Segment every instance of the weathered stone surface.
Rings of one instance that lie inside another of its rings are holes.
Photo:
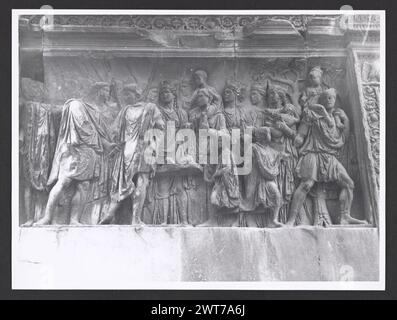
[[[348,280],[361,281],[377,281],[379,277],[379,262],[378,232],[376,228],[327,228],[305,227],[274,229],[240,228],[177,228],[169,227],[159,228],[147,227],[139,229],[130,226],[60,227],[51,226],[39,228],[21,228],[14,257],[13,288],[135,288],[145,286],[160,287],[160,282],[193,281],[340,281]]]

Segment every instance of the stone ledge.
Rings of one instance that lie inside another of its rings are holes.
[[[241,228],[205,228],[153,227],[135,228],[131,226],[88,226],[80,227],[58,226],[35,228],[20,228],[16,252],[14,252],[13,289],[27,289],[40,288],[45,289],[100,288],[136,288],[137,284],[166,282],[193,281],[338,281],[343,280],[366,281],[377,281],[379,276],[379,258],[378,231],[374,228],[330,228],[304,227],[273,229]]]

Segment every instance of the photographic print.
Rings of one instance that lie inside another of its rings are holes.
[[[384,290],[385,221],[384,204],[385,64],[384,11],[268,11],[48,10],[13,10],[13,135],[12,150],[13,204],[12,283],[14,289],[215,289],[288,290],[305,289],[340,290]]]

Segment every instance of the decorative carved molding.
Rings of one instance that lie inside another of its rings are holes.
[[[378,192],[379,190],[379,160],[380,128],[380,116],[379,93],[380,88],[379,69],[378,61],[379,55],[371,52],[369,53],[357,53],[356,69],[357,75],[360,79],[361,85],[360,89],[362,93],[363,103],[362,107],[364,111],[365,122],[367,126],[370,148],[370,156],[375,176],[375,181]]]
[[[244,57],[299,57],[322,56],[346,56],[345,47],[349,43],[361,44],[363,40],[376,46],[379,39],[379,16],[370,16],[316,15],[211,15],[207,16],[197,15],[93,15],[55,15],[51,16],[35,15],[30,16],[22,15],[20,19],[20,29],[22,33],[21,49],[25,51],[32,50],[42,50],[47,55],[80,55],[83,51],[96,52],[111,52],[116,55],[125,56],[156,56],[160,55],[156,48],[161,49],[161,56]],[[38,35],[33,42],[26,39],[32,39],[32,34]]]
[[[189,16],[175,15],[70,15],[54,15],[54,25],[61,26],[86,26],[111,27],[124,27],[145,29],[152,30],[184,30],[186,31],[207,30],[211,31],[218,30],[241,31],[244,27],[248,30],[267,21],[275,20],[290,22],[298,31],[302,33],[306,32],[309,26],[324,27],[334,25],[343,30],[350,31],[380,31],[380,15],[368,15],[356,14],[354,15],[193,15]],[[41,21],[44,15],[24,15],[20,17],[20,25],[34,28],[40,27]]]
[[[367,122],[370,135],[371,154],[374,166],[376,182],[377,187],[379,190],[379,142],[380,136],[379,121],[380,117],[379,112],[379,84],[363,84],[364,107],[366,111],[367,115]]]
[[[160,30],[217,30],[240,31],[245,27],[252,26],[271,20],[278,20],[289,21],[295,28],[301,32],[305,32],[309,21],[316,16],[298,15],[271,15],[255,16],[251,15],[243,16],[238,16],[234,15],[228,16],[216,16],[218,15],[202,16],[197,15],[191,16],[169,16],[163,15],[151,16],[147,15],[143,16],[125,15],[54,15],[54,24],[61,26],[90,26],[113,27],[124,27]],[[36,27],[40,25],[40,21],[43,16],[37,15],[32,16],[21,16],[21,24]],[[340,16],[335,15],[331,17],[335,19]]]

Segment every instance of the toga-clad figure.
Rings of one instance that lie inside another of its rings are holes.
[[[111,143],[104,124],[96,108],[82,100],[70,99],[63,106],[61,123],[51,171],[47,184],[50,186],[55,184],[50,192],[44,216],[33,225],[45,225],[51,223],[58,202],[62,196],[71,185],[79,181],[85,181],[94,179],[98,179],[98,186],[105,190],[107,187],[107,173],[106,152],[112,149],[115,145]],[[79,216],[72,216],[70,224],[79,224]]]
[[[111,181],[110,189],[111,201],[108,212],[99,224],[108,224],[113,223],[117,210],[120,206],[121,202],[131,196],[133,205],[132,214],[132,223],[137,225],[142,224],[141,215],[150,178],[154,175],[154,164],[145,162],[145,150],[149,147],[150,141],[145,141],[144,136],[147,130],[154,128],[164,129],[164,124],[160,112],[155,104],[148,102],[140,101],[136,103],[136,93],[134,88],[127,86],[123,89],[123,97],[127,105],[121,110],[115,122],[114,127],[113,141],[121,148],[115,157],[113,168],[111,170]]]

